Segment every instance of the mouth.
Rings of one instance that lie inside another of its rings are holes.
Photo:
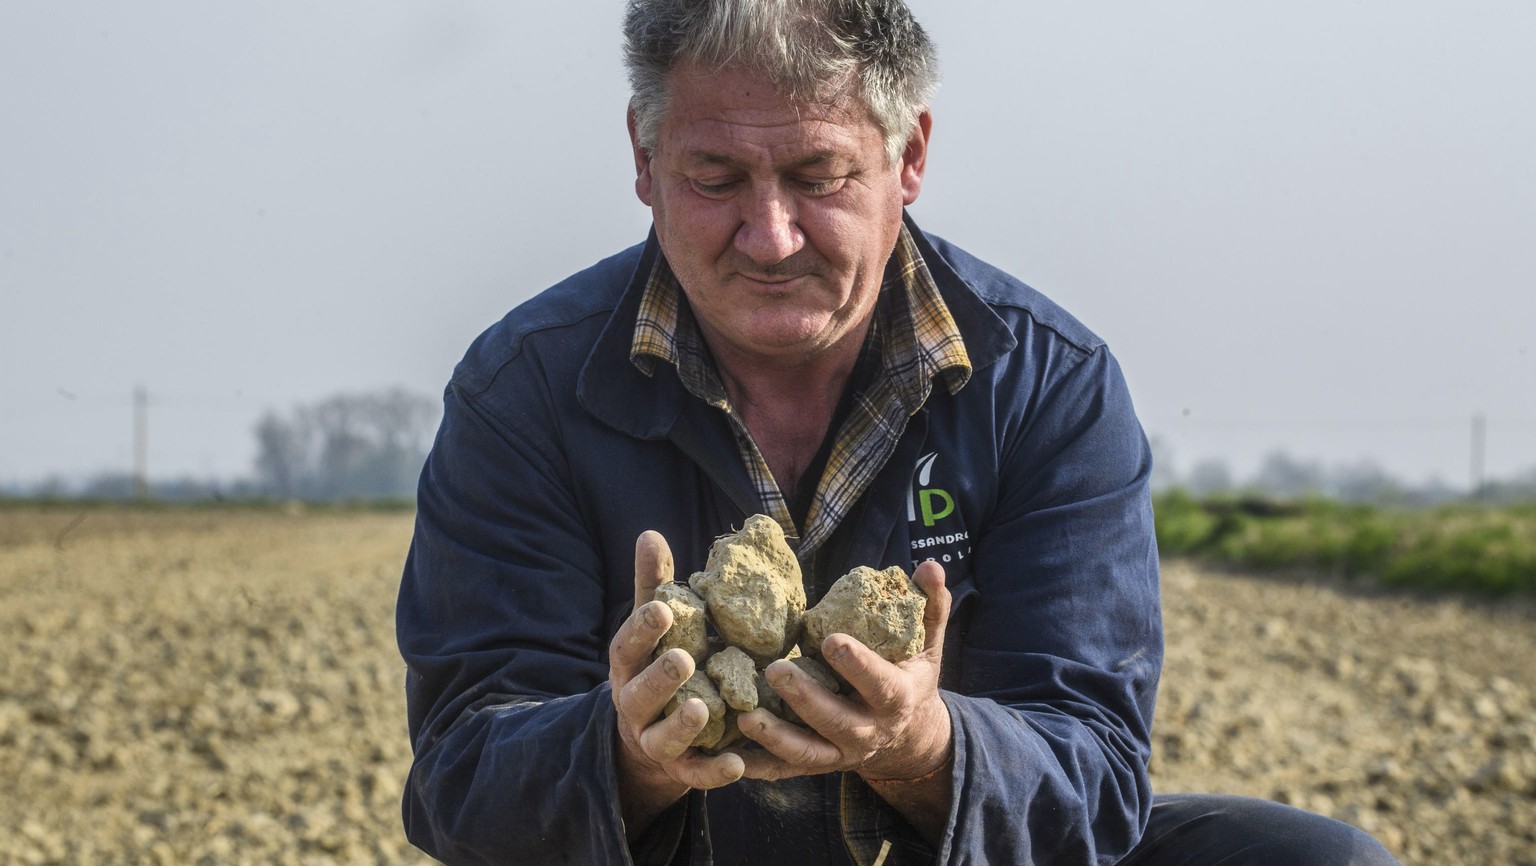
[[[782,292],[791,290],[801,283],[807,275],[803,274],[786,275],[780,274],[766,274],[738,273],[738,277],[752,285],[771,292]]]

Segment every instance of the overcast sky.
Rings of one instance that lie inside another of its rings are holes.
[[[339,393],[402,386],[436,396],[471,338],[523,298],[645,235],[649,213],[635,200],[623,114],[627,93],[619,58],[619,0],[542,3],[376,0],[240,3],[199,0],[14,0],[0,4],[0,484],[132,469],[134,386],[149,388],[152,477],[248,475],[258,414]],[[913,213],[919,222],[1042,289],[1107,339],[1126,369],[1143,423],[1182,472],[1202,458],[1224,458],[1242,475],[1276,448],[1327,465],[1372,460],[1406,479],[1468,483],[1472,415],[1487,415],[1487,472],[1498,477],[1536,468],[1536,21],[1529,1],[1340,0],[1050,3],[913,0],[914,11],[938,42],[944,67],[927,183]]]

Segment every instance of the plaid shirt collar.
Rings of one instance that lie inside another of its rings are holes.
[[[773,517],[797,544],[797,553],[804,562],[829,537],[882,468],[904,430],[908,419],[924,405],[936,379],[952,395],[968,382],[972,369],[960,332],[907,227],[904,223],[885,273],[866,349],[880,353],[880,371],[859,396],[841,425],[803,527],[796,527],[788,506],[763,457],[725,391],[680,286],[664,256],[658,256],[644,288],[631,349],[631,360],[645,375],[653,375],[657,361],[676,366],[681,383],[690,393],[725,412],[737,433],[738,446],[765,513]]]

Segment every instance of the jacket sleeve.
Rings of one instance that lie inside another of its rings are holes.
[[[1156,547],[1148,489],[1152,457],[1117,364],[1104,346],[1078,356],[1045,391],[1029,398],[1014,432],[1003,435],[997,508],[973,547],[972,584],[959,587],[956,603],[970,605],[958,648],[959,679],[945,695],[954,722],[956,766],[952,816],[939,860],[950,863],[1114,864],[1138,841],[1150,811],[1150,730],[1163,650]]]
[[[421,477],[415,533],[403,575],[397,610],[397,639],[407,666],[406,698],[414,757],[402,808],[410,841],[445,863],[630,863],[619,812],[613,753],[615,714],[606,681],[609,620],[627,613],[630,599],[606,597],[600,548],[589,535],[565,478],[557,431],[540,418],[515,419],[516,427],[487,412],[459,387],[449,386],[442,425]],[[542,414],[533,395],[530,416]]]

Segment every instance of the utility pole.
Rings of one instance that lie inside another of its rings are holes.
[[[148,498],[147,461],[148,391],[143,385],[138,385],[134,392],[134,488],[135,498],[142,501]]]
[[[1486,416],[1480,412],[1474,412],[1472,419],[1471,464],[1471,495],[1474,500],[1480,500],[1483,496],[1485,480],[1484,475],[1486,440]]]

